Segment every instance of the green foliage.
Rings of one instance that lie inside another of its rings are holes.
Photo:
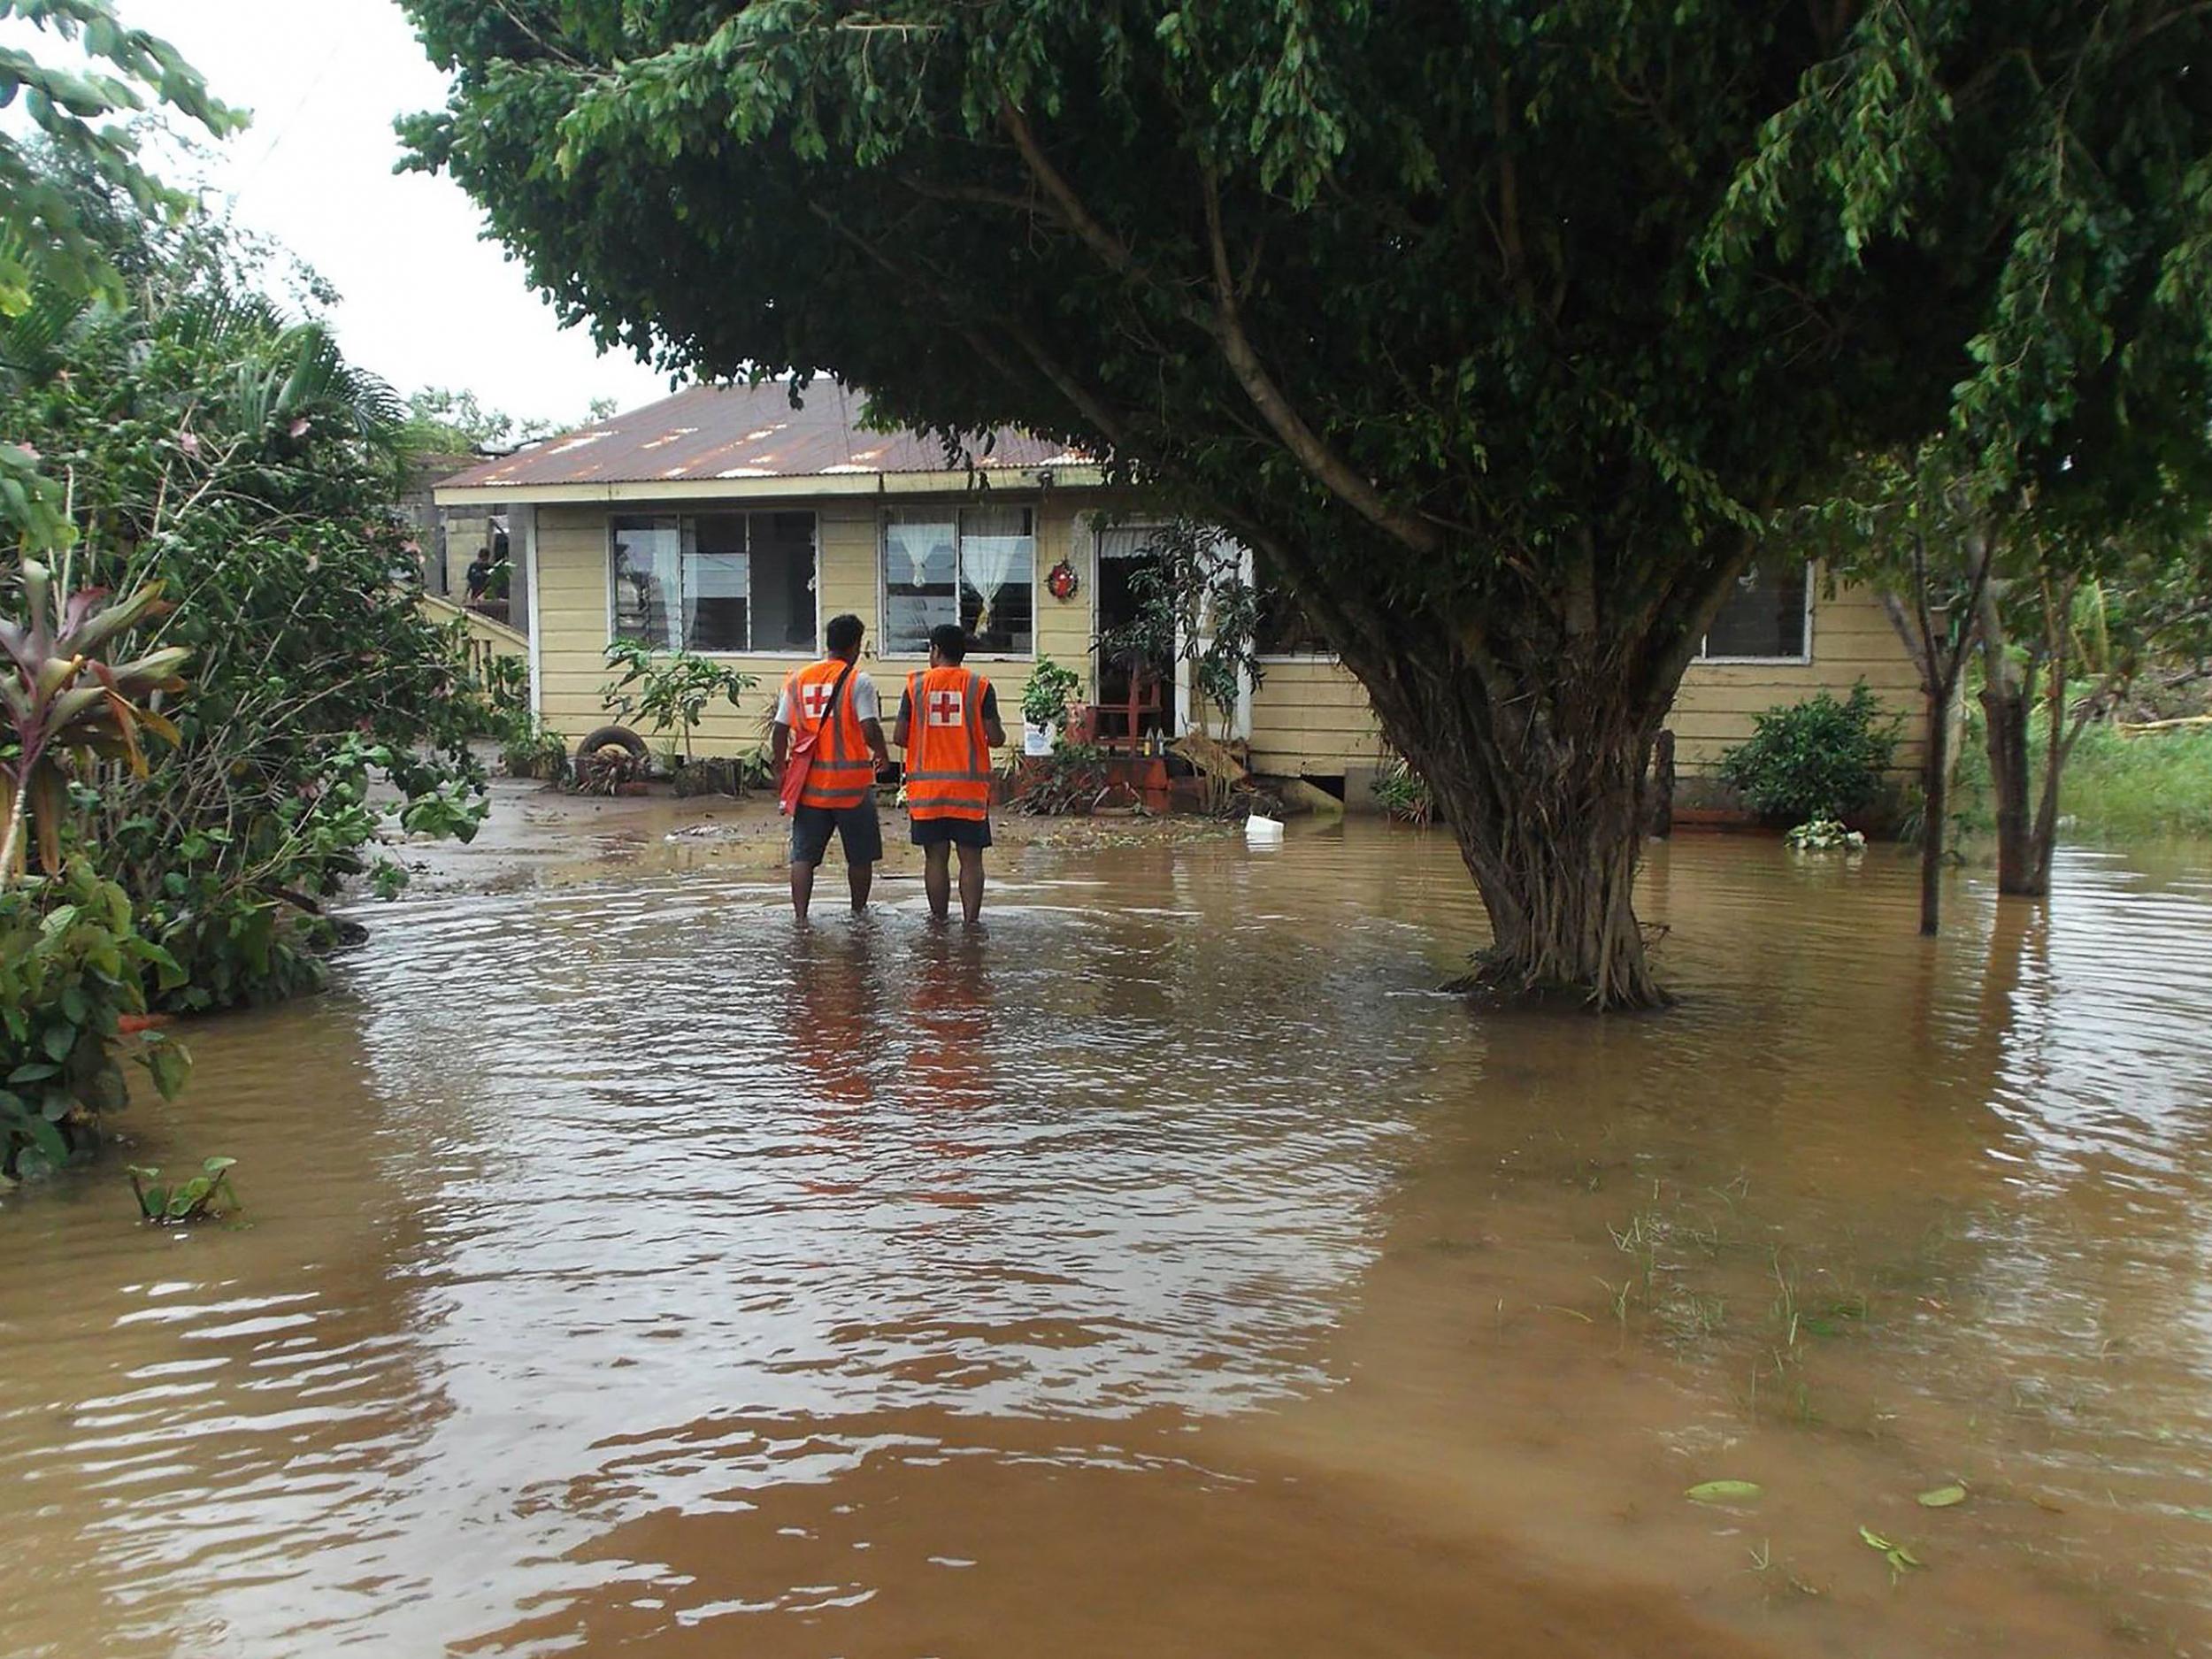
[[[32,304],[35,288],[56,289],[78,296],[121,293],[121,277],[96,226],[87,224],[83,199],[57,184],[50,162],[56,157],[96,177],[141,215],[154,219],[180,211],[186,200],[144,172],[138,158],[138,134],[130,125],[111,119],[164,104],[219,139],[245,125],[245,119],[210,97],[202,78],[166,42],[122,25],[109,0],[0,0],[0,22],[22,19],[77,47],[89,62],[81,70],[39,62],[17,35],[0,49],[0,104],[21,104],[37,137],[27,143],[20,129],[0,128],[0,317],[19,316]]]
[[[1403,756],[1392,755],[1379,771],[1372,790],[1376,804],[1391,818],[1416,825],[1431,823],[1434,810],[1433,795],[1427,784]]]
[[[519,419],[503,411],[486,407],[472,390],[430,388],[413,393],[406,401],[406,417],[400,434],[401,445],[411,454],[467,454],[481,449],[504,449],[550,435],[556,426],[544,420]]]
[[[326,326],[265,293],[266,255],[204,220],[168,228],[133,219],[110,204],[83,219],[113,226],[116,259],[134,272],[128,304],[90,303],[42,288],[27,311],[0,326],[0,388],[13,434],[28,439],[49,474],[70,476],[74,579],[127,594],[157,582],[173,611],[138,618],[134,649],[190,651],[193,695],[171,711],[177,740],[147,776],[97,757],[71,763],[65,841],[77,840],[133,898],[142,930],[173,953],[191,981],[162,995],[166,1007],[208,1007],[286,995],[319,981],[319,955],[337,935],[322,902],[378,864],[373,845],[388,832],[471,833],[482,773],[467,746],[484,724],[483,702],[453,634],[425,619],[401,573],[410,566],[403,530],[388,511],[402,470],[396,401],[382,384],[346,365]]]
[[[163,1182],[159,1167],[128,1165],[127,1171],[142,1219],[163,1226],[227,1217],[242,1207],[228,1174],[237,1160],[226,1156],[211,1156],[204,1161],[201,1174],[173,1185]]]
[[[26,557],[20,571],[21,620],[0,615],[0,731],[12,740],[13,759],[0,761],[0,885],[12,881],[19,872],[19,839],[27,815],[34,826],[42,866],[49,875],[60,870],[65,793],[65,757],[72,753],[125,763],[141,779],[148,773],[140,732],[174,741],[178,732],[168,719],[142,704],[156,694],[183,689],[178,671],[189,651],[173,647],[113,664],[100,655],[140,623],[160,615],[160,583],[149,583],[118,603],[96,588],[65,595],[42,562]]]
[[[2105,720],[2087,724],[2067,761],[2065,816],[2060,827],[2066,838],[2094,843],[2124,844],[2177,839],[2212,839],[2212,730],[2175,730],[2129,736]],[[1982,722],[1981,710],[1969,699],[1969,741],[1961,759],[1956,787],[1962,828],[1985,834],[1993,824],[1987,749],[1970,737]],[[2047,714],[2039,707],[2032,717],[2028,751],[2039,772],[2047,753]],[[2075,695],[2086,695],[2088,687],[2077,686]]]
[[[1058,743],[1049,756],[1018,760],[1008,803],[1020,811],[1040,816],[1087,816],[1110,789],[1107,752],[1096,745]]]
[[[608,706],[618,720],[641,719],[657,733],[680,732],[684,759],[691,759],[693,733],[710,701],[725,700],[734,711],[742,695],[757,683],[752,676],[688,651],[657,652],[637,641],[618,641],[606,647],[607,664],[625,670],[620,678],[604,690]]]
[[[1080,694],[1082,681],[1078,672],[1041,654],[1034,662],[1021,700],[1021,718],[1030,726],[1057,730],[1064,726],[1069,703]]]
[[[560,783],[567,779],[571,767],[567,740],[561,733],[532,723],[508,736],[501,749],[501,768],[508,776]]]
[[[1885,717],[1873,693],[1862,680],[1842,702],[1824,690],[1797,704],[1775,708],[1755,718],[1753,737],[1725,753],[1718,768],[1722,778],[1761,816],[1794,822],[1840,818],[1873,803],[1899,739],[1900,720]]]
[[[1839,819],[1823,818],[1797,824],[1786,833],[1785,842],[1793,850],[1803,852],[1838,850],[1856,851],[1863,849],[1867,840],[1863,833],[1852,830]]]
[[[480,450],[502,451],[534,442],[554,434],[607,419],[618,409],[613,399],[592,399],[584,420],[561,423],[539,418],[521,418],[486,406],[472,390],[429,387],[409,396],[399,442],[409,455],[461,455]]]
[[[147,976],[158,987],[175,986],[181,978],[178,964],[135,931],[130,902],[119,886],[97,876],[85,859],[74,857],[57,875],[0,890],[0,1173],[17,1174],[30,1167],[55,1167],[92,1142],[101,1116],[127,1104],[127,1090],[118,1056],[122,1017],[145,1012]],[[163,1094],[174,1095],[189,1072],[187,1051],[155,1033],[142,1039],[139,1054]]]

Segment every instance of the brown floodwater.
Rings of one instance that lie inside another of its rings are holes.
[[[908,881],[862,923],[829,911],[797,935],[770,872],[684,867],[382,908],[329,995],[198,1027],[190,1093],[123,1119],[140,1162],[236,1156],[242,1225],[165,1233],[135,1226],[118,1156],[0,1203],[0,1650],[19,1655],[1293,1655],[2212,1654],[2212,856],[2068,852],[2048,912],[1997,902],[1978,873],[1955,878],[1948,936],[1919,941],[1906,857],[1795,857],[1761,840],[1685,839],[1653,855],[1643,897],[1679,1008],[1613,1020],[1486,1013],[1433,989],[1480,936],[1479,913],[1443,840],[1363,826],[1294,833],[1279,852],[1213,844],[1010,853],[981,937],[932,930]],[[1684,1497],[1717,1479],[1762,1488],[1722,1506]]]

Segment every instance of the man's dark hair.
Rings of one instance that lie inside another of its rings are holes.
[[[969,648],[968,637],[961,626],[952,622],[933,627],[929,636],[930,643],[949,664],[958,664],[963,662]]]
[[[825,636],[828,650],[831,654],[839,656],[858,648],[865,633],[864,624],[856,615],[846,613],[833,618],[826,626]]]

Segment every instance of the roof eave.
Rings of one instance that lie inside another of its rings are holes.
[[[1061,464],[925,472],[850,472],[760,477],[671,479],[601,482],[445,484],[435,488],[433,499],[438,506],[591,504],[710,500],[754,500],[772,498],[976,493],[980,480],[984,488],[1033,489],[1041,487],[1087,488],[1105,486],[1104,471],[1094,463]]]

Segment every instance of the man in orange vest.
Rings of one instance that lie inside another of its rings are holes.
[[[959,887],[964,920],[972,926],[979,919],[984,888],[983,851],[993,841],[988,816],[992,774],[992,750],[1007,741],[991,683],[964,666],[968,638],[956,624],[945,624],[932,631],[929,669],[910,676],[896,718],[893,740],[905,750],[905,781],[913,842],[925,851],[925,890],[933,917],[943,920],[949,912],[951,851],[957,847],[960,864]]]
[[[871,890],[873,866],[884,855],[874,793],[877,764],[889,760],[880,721],[878,693],[870,677],[856,667],[864,630],[859,617],[844,613],[831,619],[824,632],[829,657],[793,672],[787,679],[772,718],[771,748],[772,770],[780,785],[795,737],[811,740],[805,778],[792,813],[789,856],[791,897],[798,919],[807,918],[816,872],[834,830],[844,847],[853,910],[864,910]]]

